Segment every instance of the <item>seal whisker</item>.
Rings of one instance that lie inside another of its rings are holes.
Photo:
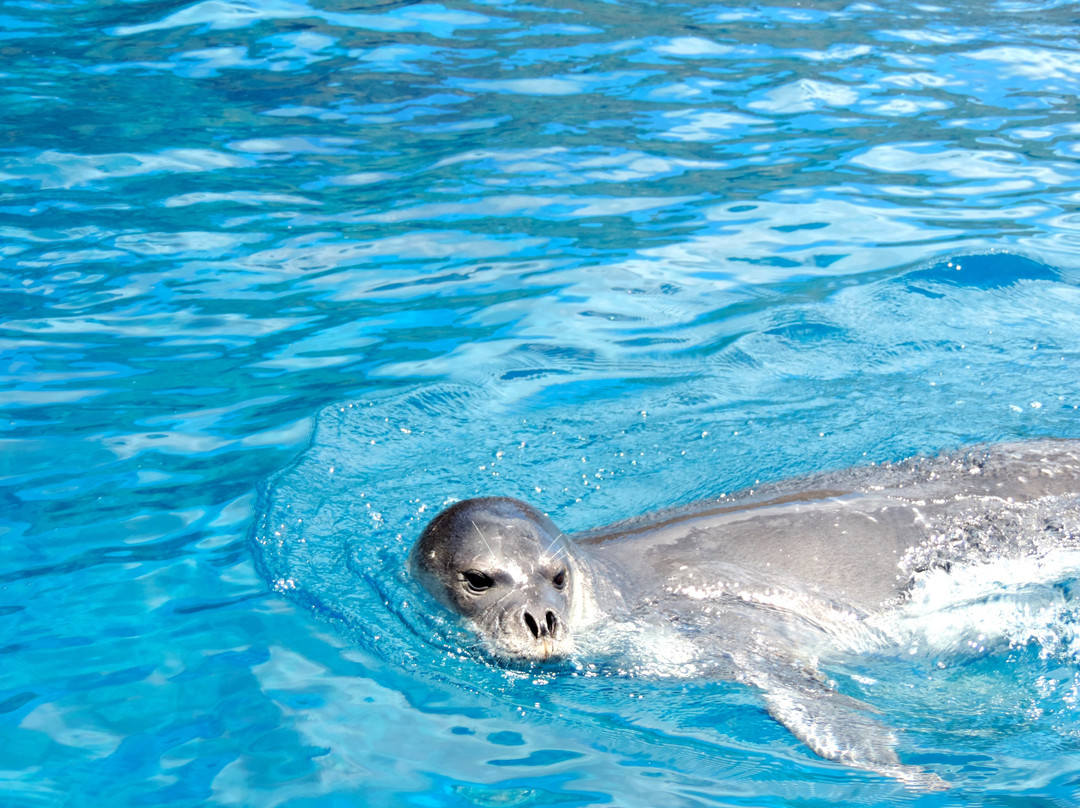
[[[544,555],[549,554],[554,546],[566,535],[562,532],[559,532],[552,540],[544,551]],[[560,545],[558,549],[552,557],[556,559],[560,558],[565,552],[565,545]]]
[[[470,520],[478,535],[488,551],[489,555],[494,558],[496,554],[494,552],[486,538],[474,520],[470,518]]]

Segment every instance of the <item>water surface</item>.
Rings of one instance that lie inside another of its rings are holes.
[[[442,652],[414,630],[417,603],[379,596],[404,592],[403,555],[424,521],[446,501],[482,492],[527,497],[571,531],[793,475],[1001,440],[1080,436],[1079,25],[1071,2],[653,4],[649,3],[366,3],[235,0],[21,2],[0,8],[0,408],[0,548],[0,775],[6,805],[577,805],[1074,804],[1080,785],[1075,657],[1044,636],[936,674],[885,667],[897,689],[917,679],[932,693],[898,717],[905,760],[935,768],[956,787],[931,796],[817,760],[766,716],[752,693],[723,683],[516,674]],[[287,509],[308,520],[316,577],[256,566],[250,539]],[[325,608],[325,586],[356,585],[350,611]]]

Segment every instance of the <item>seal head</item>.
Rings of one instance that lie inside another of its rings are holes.
[[[508,498],[489,497],[461,501],[440,512],[423,531],[412,551],[410,561],[415,576],[432,595],[449,608],[473,622],[490,650],[499,657],[516,660],[539,661],[567,656],[573,649],[571,626],[580,591],[579,568],[575,561],[572,545],[545,515],[524,502]]]

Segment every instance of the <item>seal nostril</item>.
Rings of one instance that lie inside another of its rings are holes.
[[[535,638],[539,638],[540,634],[540,628],[535,619],[530,613],[526,611],[523,616],[524,621],[527,626],[534,637]]]
[[[553,636],[556,630],[558,623],[556,616],[553,611],[546,611],[546,623],[549,634]]]

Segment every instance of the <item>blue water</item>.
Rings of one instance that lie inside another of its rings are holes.
[[[402,571],[406,551],[424,522],[445,502],[480,492],[527,497],[570,531],[783,477],[979,443],[1080,433],[1080,18],[1072,2],[716,4],[448,2],[14,0],[0,6],[0,502],[0,802],[5,806],[372,806],[617,805],[621,806],[1074,805],[1080,797],[1080,665],[1062,615],[1040,635],[967,659],[866,662],[891,696],[880,706],[902,734],[901,755],[954,783],[948,792],[921,794],[885,778],[819,761],[766,715],[754,693],[727,683],[502,669],[429,641],[459,628],[429,610]]]

